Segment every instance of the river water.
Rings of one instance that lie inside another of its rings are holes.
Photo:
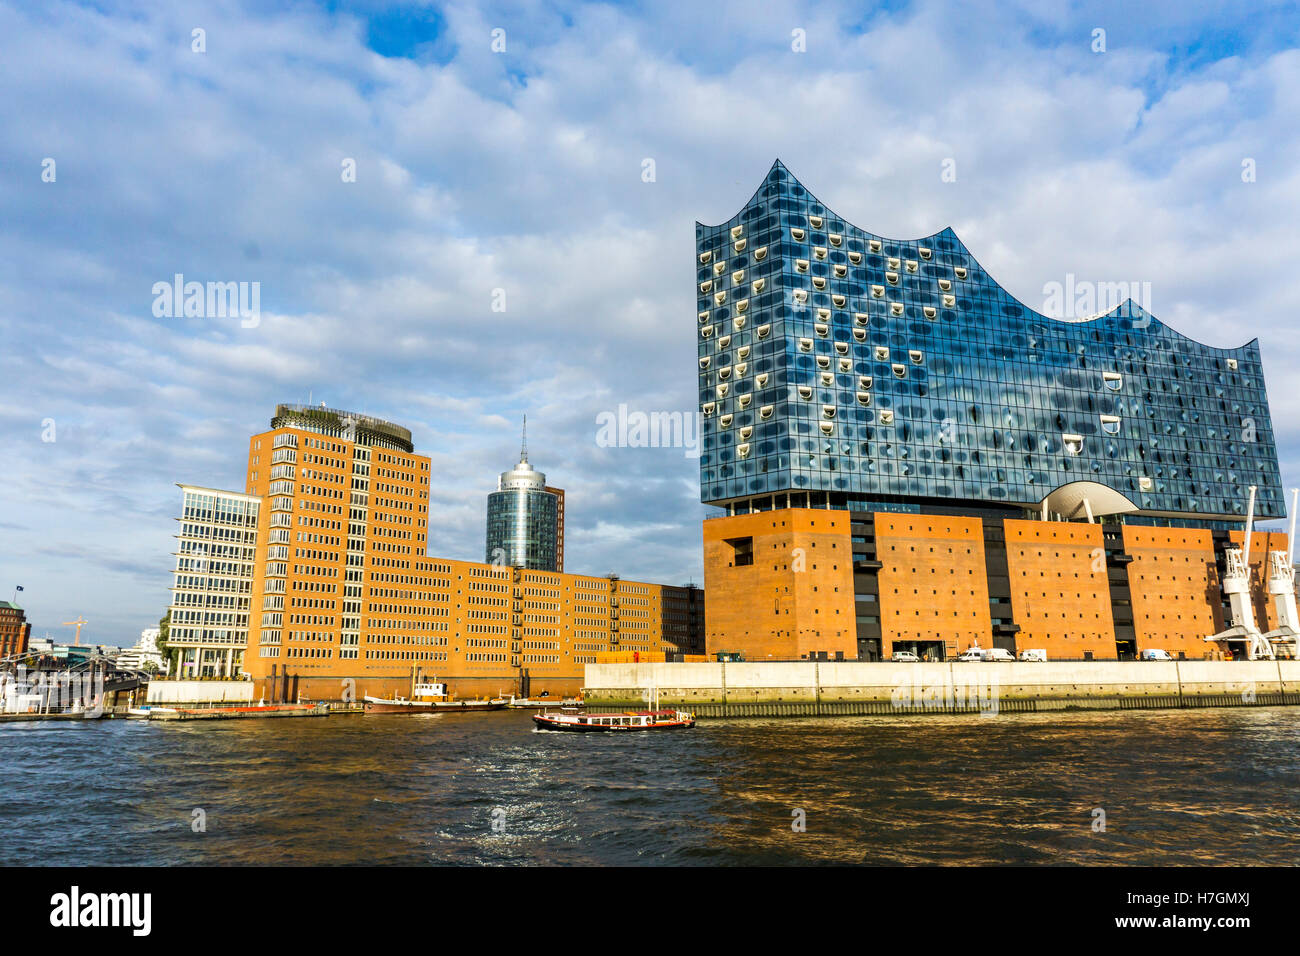
[[[689,731],[613,735],[534,732],[526,712],[169,723],[123,720],[0,724],[0,865],[487,864],[771,864],[842,863],[1295,864],[1300,838],[1300,708],[1013,715],[710,720]]]

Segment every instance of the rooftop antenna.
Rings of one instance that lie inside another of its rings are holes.
[[[527,424],[526,413],[523,416],[522,438],[521,445],[521,462],[528,463],[527,448],[526,425]]]

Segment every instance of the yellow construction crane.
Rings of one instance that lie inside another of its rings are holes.
[[[76,630],[75,642],[76,646],[80,646],[80,633],[83,625],[89,623],[89,622],[79,615],[78,620],[67,622],[63,622],[63,626],[75,626]]]

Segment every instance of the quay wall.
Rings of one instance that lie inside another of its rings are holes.
[[[660,705],[690,708],[700,717],[944,713],[1001,711],[1014,712],[1074,709],[1153,709],[1300,704],[1300,660],[1262,661],[1140,661],[1024,662],[1004,663],[972,662],[899,663],[873,662],[608,663],[587,665],[584,695],[589,707],[641,707],[656,688]]]

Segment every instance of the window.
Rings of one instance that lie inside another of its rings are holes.
[[[805,237],[805,230],[801,228],[792,227],[790,231],[793,239],[797,241],[803,241]]]
[[[1116,416],[1106,415],[1102,415],[1100,418],[1102,430],[1107,434],[1116,435],[1120,433],[1120,418]]]
[[[1079,455],[1083,449],[1083,436],[1072,434],[1063,434],[1062,438],[1065,449],[1070,455]]]
[[[809,386],[798,386],[798,394],[800,399],[805,400],[809,400],[812,395],[812,388]]]
[[[753,537],[725,539],[725,543],[732,548],[731,565],[735,567],[752,566],[754,562]]]
[[[1103,375],[1104,384],[1107,389],[1114,391],[1120,390],[1122,386],[1122,377],[1119,373],[1111,372],[1105,372]]]
[[[707,251],[700,254],[699,258],[700,264],[706,264],[710,262],[713,255],[711,251]]]
[[[765,246],[755,250],[753,254],[755,261],[762,261],[766,258],[767,252],[767,247]]]

